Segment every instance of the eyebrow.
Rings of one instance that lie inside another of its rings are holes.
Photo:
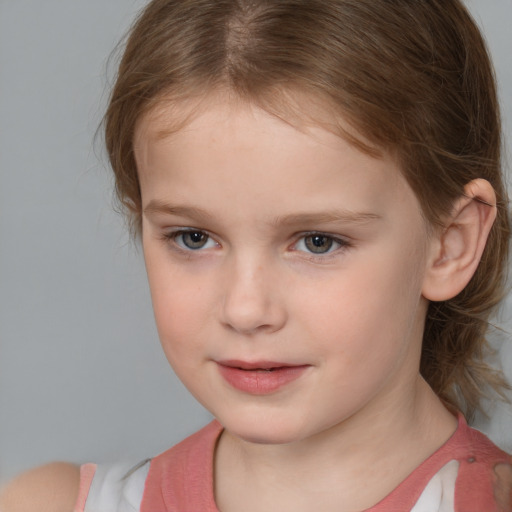
[[[158,200],[151,200],[143,210],[146,215],[160,214],[173,215],[200,220],[204,220],[211,219],[211,214],[203,209],[191,206],[172,205]]]
[[[289,214],[275,217],[270,220],[269,224],[290,226],[304,224],[327,224],[340,222],[362,224],[381,219],[380,215],[368,212],[356,212],[340,209],[336,209],[319,212],[309,212]],[[209,212],[201,208],[190,206],[174,205],[164,202],[156,200],[152,200],[144,209],[145,215],[160,214],[173,215],[190,218],[199,221],[204,221],[211,220],[212,216]]]
[[[303,213],[291,214],[283,216],[278,216],[271,220],[271,224],[280,225],[315,224],[325,224],[341,222],[350,223],[355,223],[359,224],[381,219],[380,215],[374,213],[364,212],[355,212],[347,210],[329,210],[324,212],[312,213]]]

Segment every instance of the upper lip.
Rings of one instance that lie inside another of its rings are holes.
[[[270,361],[254,361],[232,360],[221,360],[216,362],[223,366],[241,369],[244,370],[271,369],[288,367],[292,367],[307,366],[303,364],[286,363],[282,362]]]

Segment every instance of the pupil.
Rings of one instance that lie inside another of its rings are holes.
[[[311,252],[316,253],[323,253],[328,252],[331,248],[333,244],[333,240],[331,238],[321,235],[313,235],[306,238],[305,242],[307,247]]]
[[[208,238],[204,233],[198,232],[187,232],[189,233],[184,233],[183,237],[183,241],[186,246],[191,249],[197,249],[203,247],[206,243]]]

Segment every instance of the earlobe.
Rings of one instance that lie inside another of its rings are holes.
[[[463,196],[456,200],[452,213],[446,221],[445,227],[432,240],[431,247],[432,251],[428,264],[423,287],[423,296],[432,301],[442,301],[451,299],[463,290],[475,272],[485,247],[489,233],[496,217],[496,197],[493,188],[487,180],[477,179],[470,182],[465,186]]]

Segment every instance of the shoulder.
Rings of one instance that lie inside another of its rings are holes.
[[[56,462],[29,471],[21,475],[5,486],[0,492],[0,511],[5,512],[32,512],[36,510],[40,512],[72,512],[78,495],[80,480],[80,471],[78,467],[67,463]]]
[[[217,420],[213,420],[201,429],[190,435],[177,444],[153,459],[155,461],[164,458],[176,458],[181,455],[196,452],[203,455],[207,455],[214,447],[219,437],[223,430],[223,428]]]
[[[153,459],[145,487],[144,498],[145,510],[193,510],[210,511],[217,510],[213,492],[213,472],[215,447],[222,432],[222,427],[216,420],[202,429]]]
[[[496,445],[484,434],[480,431],[474,428],[469,427],[464,421],[459,427],[460,435],[458,440],[460,447],[465,451],[465,457],[470,464],[479,463],[491,467],[501,463],[506,463],[510,464],[512,460],[511,456]]]
[[[460,467],[455,495],[457,510],[463,510],[468,512],[485,510],[494,511],[507,511],[512,510],[512,457],[492,443],[486,436],[477,430],[468,427],[464,425],[461,440],[465,442],[465,455],[459,458]]]
[[[208,471],[213,459],[215,447],[223,428],[215,419],[204,427],[156,457],[152,461],[153,475],[158,472],[162,471],[165,473],[179,474],[192,472],[195,473],[196,469]]]

